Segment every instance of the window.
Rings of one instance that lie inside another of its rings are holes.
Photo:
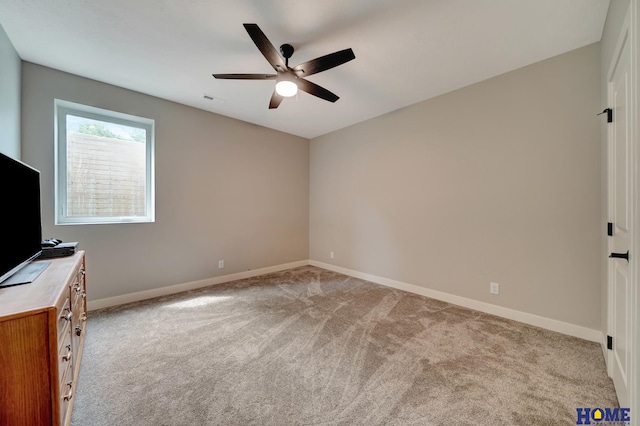
[[[55,121],[56,167],[55,196],[56,224],[120,223],[133,222],[154,222],[154,183],[153,164],[154,120],[77,104],[55,99]]]

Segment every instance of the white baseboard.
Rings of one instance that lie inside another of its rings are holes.
[[[268,267],[236,273],[200,280],[153,289],[106,298],[87,302],[88,311],[139,301],[156,297],[163,296],[200,288],[224,283],[237,280],[244,279],[297,267],[309,265],[309,260],[304,260],[295,262]]]
[[[536,315],[499,306],[414,285],[313,260],[303,260],[295,262],[195,281],[92,301],[88,301],[88,310],[94,310],[176,293],[248,278],[302,266],[311,265],[382,285],[439,300],[471,309],[505,318],[598,343],[607,348],[604,333],[600,331]]]
[[[310,259],[309,264],[315,266],[389,287],[428,297],[482,312],[513,320],[545,329],[576,337],[601,344],[605,340],[604,335],[601,331],[588,328],[548,318],[499,306],[418,286],[341,267]]]

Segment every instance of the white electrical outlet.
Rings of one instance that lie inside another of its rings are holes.
[[[332,250],[329,254],[330,258],[333,259],[334,257],[334,253]]]
[[[224,267],[224,260],[219,260],[218,264],[218,268],[221,269],[225,268]]]
[[[491,282],[490,285],[490,293],[493,294],[499,294],[500,289],[500,285],[499,283]]]

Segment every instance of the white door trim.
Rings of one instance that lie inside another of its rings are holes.
[[[640,328],[639,324],[640,292],[638,288],[638,275],[640,263],[640,211],[640,163],[639,119],[638,121],[640,90],[640,61],[638,52],[640,47],[640,0],[630,0],[630,20],[629,24],[631,49],[631,87],[633,113],[631,121],[632,159],[632,179],[635,184],[633,190],[633,203],[634,216],[632,220],[636,225],[633,230],[631,245],[630,269],[632,279],[631,298],[632,356],[630,375],[630,404],[632,420],[632,425],[640,425]]]

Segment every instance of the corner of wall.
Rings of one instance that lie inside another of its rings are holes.
[[[20,127],[21,123],[21,60],[19,56],[2,26],[0,24],[0,93],[3,93],[0,97],[0,129],[2,129],[2,133],[0,133],[0,152],[11,157],[19,160],[21,157]]]

